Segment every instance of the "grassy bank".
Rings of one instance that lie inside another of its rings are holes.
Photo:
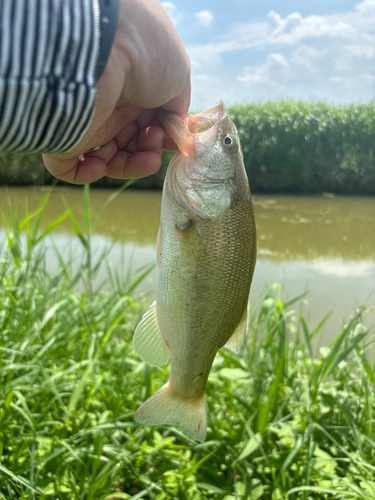
[[[253,193],[306,193],[329,192],[341,194],[375,195],[375,101],[364,104],[336,105],[322,102],[294,101],[278,101],[236,105],[229,108],[229,113],[238,127],[251,186]],[[0,155],[0,184],[19,185],[38,184],[52,184],[54,180],[44,167],[40,156],[9,153]],[[162,189],[165,170],[172,155],[166,154],[163,160],[163,168],[153,176],[137,181],[136,188]],[[112,187],[120,185],[121,181],[105,178],[94,183],[99,186]]]
[[[38,228],[44,207],[21,222],[15,217],[2,248],[0,272],[0,498],[10,500],[43,499],[75,500],[146,499],[304,500],[337,498],[371,500],[375,497],[375,376],[364,349],[372,338],[360,322],[366,308],[360,308],[336,339],[318,358],[312,348],[313,339],[323,324],[308,326],[300,313],[292,310],[294,302],[281,304],[279,286],[272,287],[251,314],[249,342],[238,357],[224,349],[217,355],[207,388],[209,427],[206,443],[198,444],[174,429],[166,427],[148,428],[134,423],[133,414],[139,404],[168,379],[169,367],[151,368],[135,355],[131,342],[134,329],[150,299],[134,298],[133,288],[142,275],[125,281],[107,271],[113,287],[110,292],[92,289],[92,282],[103,257],[92,257],[91,236],[96,221],[90,220],[89,193],[86,188],[84,227],[80,228],[69,209],[60,218],[69,217],[86,252],[85,261],[77,275],[72,275],[71,266],[61,261],[61,270],[51,277],[46,271],[44,241],[59,219],[42,234]],[[74,291],[79,280],[83,289],[82,294]]]

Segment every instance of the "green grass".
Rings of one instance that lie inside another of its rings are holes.
[[[85,227],[79,227],[70,208],[61,217],[70,217],[86,253],[85,263],[76,275],[60,255],[61,267],[52,277],[46,272],[45,237],[53,234],[55,223],[42,233],[39,226],[46,201],[39,210],[20,222],[15,214],[0,256],[0,499],[100,500],[142,498],[158,500],[179,499],[271,500],[350,499],[375,499],[375,385],[374,368],[366,356],[365,348],[371,341],[371,335],[362,325],[362,316],[368,313],[364,307],[359,309],[333,343],[322,351],[322,357],[314,356],[313,339],[324,323],[309,328],[300,312],[291,310],[295,302],[281,304],[279,285],[269,288],[259,306],[251,312],[249,341],[238,357],[223,349],[217,356],[208,383],[209,428],[206,443],[197,444],[173,428],[139,426],[132,417],[139,404],[167,380],[170,367],[152,368],[137,357],[131,343],[134,329],[149,301],[132,296],[133,287],[148,271],[144,270],[131,281],[110,275],[111,291],[93,289],[92,283],[104,256],[95,261],[91,254],[90,238],[95,224],[90,218],[89,191],[85,190]],[[79,280],[84,290],[81,294],[74,291]]]

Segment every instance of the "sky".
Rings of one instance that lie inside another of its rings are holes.
[[[192,63],[192,110],[197,111],[212,106],[221,99],[227,104],[260,100],[273,100],[283,98],[324,100],[334,102],[362,102],[375,98],[375,0],[309,0],[173,0],[160,2],[173,21],[184,43]]]

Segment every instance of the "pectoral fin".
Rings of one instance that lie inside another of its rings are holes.
[[[143,316],[135,331],[133,339],[133,346],[137,354],[146,362],[153,366],[162,366],[168,363],[170,357],[168,347],[163,338],[161,332],[157,315],[156,301],[155,300]]]
[[[191,219],[187,221],[185,226],[176,225],[176,230],[179,237],[180,247],[181,256],[183,261],[187,264],[192,267],[196,267],[198,264],[206,254],[206,250],[200,237],[197,232],[195,225]]]
[[[243,344],[246,333],[247,327],[247,310],[245,309],[243,316],[237,328],[232,335],[224,347],[225,347],[233,351],[234,353],[239,354],[240,351]]]

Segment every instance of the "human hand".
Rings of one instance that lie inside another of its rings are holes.
[[[190,102],[190,63],[180,37],[161,5],[155,0],[121,0],[117,29],[107,66],[97,85],[97,97],[93,119],[83,138],[71,151],[61,154],[44,154],[43,158],[47,169],[56,177],[69,183],[80,184],[92,182],[105,176],[122,179],[143,177],[154,173],[160,168],[162,151],[176,149],[176,145],[166,133],[156,115],[158,106],[186,117]],[[85,152],[100,146],[99,150],[89,153]]]

